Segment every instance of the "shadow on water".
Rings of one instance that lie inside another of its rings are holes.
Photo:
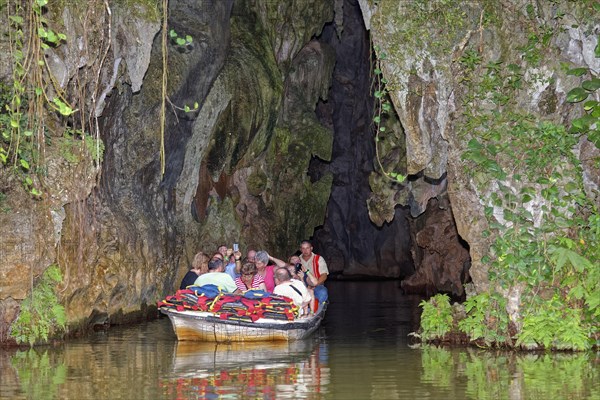
[[[331,302],[322,327],[314,337],[306,341],[283,343],[217,345],[205,343],[178,343],[166,318],[126,328],[116,328],[54,347],[43,347],[27,350],[0,350],[0,399],[211,399],[215,398],[242,399],[320,398],[339,399],[600,399],[600,357],[598,353],[546,354],[489,351],[476,349],[410,348],[406,335],[418,325],[420,298],[401,295],[396,282],[331,282],[329,286]]]

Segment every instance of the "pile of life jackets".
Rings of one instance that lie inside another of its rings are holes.
[[[240,295],[221,292],[216,285],[205,285],[203,286],[190,286],[183,290],[179,290],[173,295],[168,296],[157,304],[158,308],[168,308],[180,311],[186,310],[211,312],[220,319],[253,322],[261,318],[292,321],[299,316],[299,309],[290,298],[259,290],[250,290]]]

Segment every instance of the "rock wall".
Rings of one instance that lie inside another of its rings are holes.
[[[525,115],[532,121],[566,125],[582,111],[565,100],[567,92],[581,83],[580,79],[565,73],[571,67],[585,67],[597,74],[600,69],[600,58],[595,57],[593,50],[598,44],[598,26],[593,5],[563,1],[547,3],[521,1],[483,2],[401,2],[360,0],[366,26],[371,32],[383,73],[388,81],[387,89],[403,129],[394,131],[394,135],[406,141],[406,173],[409,177],[405,185],[395,190],[373,184],[374,219],[387,220],[397,205],[410,205],[413,215],[419,215],[430,198],[447,192],[460,238],[468,244],[472,264],[470,272],[476,292],[485,291],[489,287],[488,266],[483,260],[494,237],[490,235],[485,210],[492,210],[503,224],[501,210],[491,203],[499,187],[490,184],[464,157],[471,139],[490,135],[504,148],[510,141],[511,130],[518,129],[518,120],[502,121],[502,115]],[[524,178],[529,171],[517,165],[516,160],[523,149],[516,149],[514,157],[494,157],[496,148],[491,147],[489,166],[503,179],[496,179],[516,193],[527,185],[534,185],[539,176]],[[591,183],[590,176],[597,176],[597,169],[584,160],[582,172],[586,194],[598,204],[597,181]],[[583,137],[575,151],[585,148],[597,158],[599,151]],[[544,202],[538,194],[539,207],[530,209],[534,220],[541,218]],[[417,244],[423,242],[417,233]],[[503,122],[497,126],[492,125],[499,120]]]
[[[316,119],[315,106],[320,98],[326,99],[336,55],[329,46],[313,39],[333,17],[333,3],[294,0],[286,3],[221,0],[195,2],[170,0],[167,29],[182,37],[189,35],[193,41],[182,46],[170,39],[165,48],[168,58],[167,72],[162,69],[161,10],[149,9],[143,1],[128,4],[126,9],[104,2],[91,2],[88,9],[49,10],[49,15],[64,20],[69,44],[48,50],[55,74],[67,85],[75,80],[76,70],[89,61],[100,83],[86,108],[94,110],[105,149],[101,170],[92,163],[87,175],[59,166],[51,179],[66,179],[62,188],[46,188],[45,196],[64,193],[54,204],[32,202],[28,212],[22,214],[17,203],[11,213],[1,214],[3,226],[20,226],[2,241],[0,308],[3,329],[0,340],[6,340],[10,322],[17,316],[19,302],[30,292],[34,282],[50,263],[59,263],[65,279],[58,291],[70,324],[84,329],[90,325],[119,323],[145,315],[156,301],[175,289],[197,251],[213,252],[219,244],[239,242],[242,247],[266,248],[282,257],[295,249],[300,239],[311,235],[313,227],[322,224],[331,185],[331,174],[313,180],[306,174],[311,158],[330,159],[333,133]],[[161,173],[160,136],[161,82],[165,72],[168,76],[165,137],[165,172]],[[74,56],[77,43],[82,43],[88,32],[93,30],[96,61]],[[93,26],[75,22],[82,16],[104,16]]]

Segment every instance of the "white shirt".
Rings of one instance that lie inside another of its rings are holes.
[[[304,306],[310,303],[311,297],[304,283],[296,279],[292,279],[292,280],[281,283],[277,285],[274,289],[273,293],[283,296],[287,297],[293,300],[294,304],[300,309],[300,315],[302,315],[302,310]],[[293,289],[296,288],[300,293]]]

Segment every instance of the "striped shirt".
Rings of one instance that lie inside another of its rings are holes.
[[[260,284],[265,282],[263,277],[259,274],[258,273],[254,275],[251,287],[247,287],[245,283],[242,280],[241,276],[237,277],[235,281],[237,288],[241,290],[242,291],[246,291],[252,289],[258,289]]]

